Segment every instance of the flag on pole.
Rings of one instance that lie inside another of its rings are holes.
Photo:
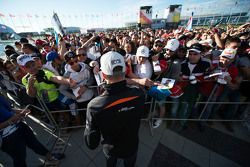
[[[64,32],[63,27],[61,23],[57,14],[55,13],[53,13],[52,19],[52,23],[54,30],[58,33],[56,34],[60,34],[62,37],[64,34]]]
[[[186,28],[187,31],[191,31],[192,29],[192,23],[193,17],[193,13],[192,11],[192,16],[189,18]]]

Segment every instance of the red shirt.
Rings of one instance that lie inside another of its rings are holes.
[[[211,93],[214,87],[216,82],[214,81],[206,81],[201,83],[199,89],[201,94],[206,95],[204,96],[209,96]],[[237,67],[232,64],[228,67],[227,71],[232,79],[233,84],[234,83],[236,78],[238,75],[238,71]],[[221,94],[224,88],[224,85],[220,84],[215,94],[217,96]],[[221,69],[223,73],[224,71],[225,73],[226,69]]]

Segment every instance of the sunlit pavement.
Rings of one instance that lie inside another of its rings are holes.
[[[239,123],[233,125],[235,132],[233,133],[227,131],[221,123],[214,123],[212,127],[207,127],[204,132],[200,132],[194,123],[191,123],[188,128],[178,133],[171,129],[166,128],[166,124],[164,123],[158,128],[153,130],[151,135],[148,123],[142,120],[140,131],[140,141],[137,162],[137,167],[154,167],[177,166],[183,167],[184,166],[225,167],[249,166],[248,159],[250,151],[250,132]],[[65,151],[66,158],[60,161],[60,167],[105,167],[105,158],[102,152],[101,145],[94,151],[88,149],[85,145],[83,135],[84,129],[78,129],[70,132],[71,136],[67,147]],[[49,148],[51,148],[55,139],[39,125],[31,120],[27,120],[28,124],[32,127],[40,141]],[[29,167],[36,167],[43,164],[43,158],[28,149],[27,150],[27,162]],[[0,166],[10,167],[13,164],[9,156],[0,151]],[[118,167],[122,167],[123,165],[121,161],[118,161]]]

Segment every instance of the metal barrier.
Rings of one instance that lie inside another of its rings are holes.
[[[51,151],[51,153],[64,153],[71,135],[67,130],[78,128],[84,128],[85,126],[86,125],[61,127],[56,121],[52,114],[67,112],[69,112],[72,110],[60,110],[50,111],[44,100],[40,98],[38,96],[36,97],[41,107],[36,106],[32,104],[27,105],[25,108],[27,108],[31,106],[34,108],[43,112],[49,120],[50,124],[42,121],[42,120],[37,119],[31,115],[29,115],[29,118],[44,128],[47,129],[51,136],[49,138],[47,142],[48,144],[51,140],[53,136],[54,137],[57,138],[53,145]],[[220,119],[212,119],[202,118],[202,116],[206,111],[206,109],[207,105],[212,104],[222,104],[226,105],[231,104],[245,104],[248,106],[245,110],[250,110],[250,102],[222,102],[210,101],[212,97],[214,92],[212,92],[210,98],[209,97],[207,101],[196,101],[194,105],[192,106],[195,106],[199,104],[205,104],[204,108],[200,114],[197,118],[184,118],[186,119],[180,118],[160,118],[164,121],[182,121],[205,122],[245,122],[250,120],[243,120],[245,119],[240,120],[234,119],[236,120]],[[150,133],[153,137],[154,133],[153,122],[154,120],[159,119],[154,117],[154,113],[156,112],[157,101],[151,97],[150,101],[145,102],[145,105],[150,105],[149,110],[146,116],[146,117],[141,119],[142,121],[146,121],[149,127]],[[59,165],[58,161],[51,162],[51,161],[46,160],[44,165],[46,166],[55,167]],[[183,101],[174,102],[172,101],[164,101],[163,104],[177,104],[175,103],[182,104],[186,104],[189,102]],[[81,108],[83,109],[78,109],[78,111],[86,111],[87,109],[85,108]],[[24,86],[14,82],[11,82],[19,86],[24,87]],[[91,88],[95,89],[95,88],[99,89],[99,87],[97,86],[92,86]],[[52,90],[58,91],[58,89],[54,89]]]
[[[56,113],[69,112],[72,110],[60,110],[50,111],[43,99],[42,99],[37,96],[37,99],[40,104],[42,108],[32,105],[30,105],[37,109],[44,112],[50,121],[52,125],[49,125],[52,127],[58,130],[61,129],[69,129],[85,127],[84,125],[80,126],[62,127],[61,128],[55,120],[52,114]],[[210,101],[212,96],[214,95],[215,89],[211,92],[210,96],[207,101],[197,101],[196,100],[195,105],[200,104],[205,104],[205,105],[198,119],[187,119],[185,120],[194,121],[212,121],[208,119],[202,119],[201,117],[202,115],[205,111],[207,105],[210,104],[243,104],[250,105],[250,102],[225,102],[227,101],[222,102]],[[152,98],[150,102],[146,102],[145,104],[150,104],[150,109],[147,117],[142,119],[142,120],[147,121],[153,120],[153,114],[155,110],[156,105],[156,101],[153,99]],[[163,118],[163,120],[183,120],[185,119],[177,118]],[[10,81],[12,83],[18,86],[25,88],[24,86],[18,83]],[[97,86],[90,86],[89,88],[95,89],[99,90],[101,88]],[[175,103],[181,103],[179,102],[165,101],[161,103],[170,103],[168,104]],[[246,120],[217,120],[219,121],[244,121]],[[85,111],[88,109],[84,108],[82,109],[76,109],[79,111]],[[53,91],[58,91],[58,89],[53,89]],[[186,102],[180,102],[183,103],[188,103]],[[218,119],[216,119],[212,120],[215,121]]]
[[[52,114],[58,113],[69,112],[72,110],[57,110],[53,111],[49,110],[49,109],[43,99],[37,97],[37,99],[40,104],[42,108],[38,107],[39,106],[30,105],[39,110],[44,112],[46,116],[49,120],[51,124],[50,124],[43,122],[47,127],[50,127],[47,129],[52,129],[52,131],[60,133],[60,130],[64,130],[78,128],[83,128],[86,126],[84,125],[70,126],[66,127],[62,127],[57,123]],[[208,104],[243,104],[250,105],[250,102],[224,102],[210,101],[210,99],[207,100],[209,101],[196,101],[194,105],[203,104],[205,104],[205,106],[200,114],[198,118],[194,119],[188,118],[189,119],[175,118],[165,118],[167,117],[162,118],[162,120],[167,121],[194,121],[209,122],[213,121],[220,122],[243,122],[247,120],[239,120],[211,119],[203,119],[202,116],[204,113]],[[148,122],[150,129],[151,134],[153,134],[152,122],[156,119],[153,114],[155,113],[156,109],[156,100],[152,98],[150,102],[145,102],[145,104],[150,104],[148,115],[147,114],[146,118],[143,118],[140,120]],[[178,103],[188,103],[184,101],[181,102],[165,101],[161,103],[166,103],[171,104]],[[100,88],[101,87],[95,86],[91,86],[90,88],[99,90]],[[14,84],[15,84],[24,88],[24,86],[15,82],[9,81]],[[83,109],[78,109],[78,111],[84,111],[88,110],[85,108],[81,108]],[[54,89],[52,90],[58,91],[58,89]],[[214,92],[211,92],[212,96]]]

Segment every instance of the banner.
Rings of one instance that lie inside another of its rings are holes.
[[[170,5],[170,7],[166,9],[166,13],[168,12],[168,16],[167,14],[164,15],[167,15],[167,22],[170,23],[178,23],[180,21],[180,17],[181,13],[182,5]]]
[[[153,22],[152,19],[152,6],[141,6],[140,9],[139,19],[139,23],[144,24],[151,24]]]
[[[53,13],[52,20],[52,24],[55,31],[62,36],[64,35],[64,31],[61,23],[57,14],[55,13]]]

